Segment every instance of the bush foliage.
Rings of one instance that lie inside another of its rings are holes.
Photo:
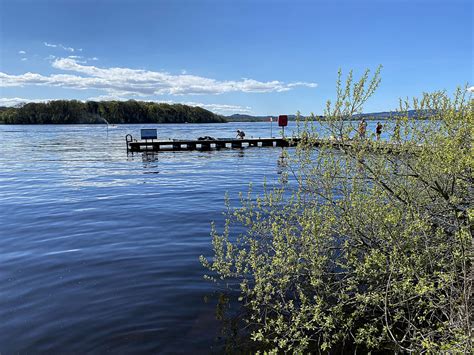
[[[223,280],[239,280],[242,306],[247,310],[246,320],[252,339],[263,348],[278,352],[330,352],[336,349],[358,349],[362,351],[470,353],[472,344],[471,321],[473,186],[473,166],[472,135],[474,130],[473,103],[466,91],[459,89],[452,97],[441,91],[425,95],[420,99],[401,101],[400,112],[393,121],[384,124],[384,132],[389,141],[357,138],[357,129],[346,119],[362,111],[363,105],[375,91],[380,82],[378,69],[371,78],[368,72],[355,82],[350,72],[344,84],[339,73],[336,101],[327,103],[324,121],[318,123],[300,122],[301,136],[306,138],[289,158],[289,175],[296,183],[267,187],[262,195],[242,195],[240,208],[229,208],[224,232],[220,233],[214,228],[212,232],[214,255],[212,260],[201,259],[206,267]],[[322,131],[345,144],[338,150],[329,145],[314,149],[313,142]],[[432,113],[424,121],[417,121],[402,113],[411,109]],[[245,227],[245,234],[236,236],[232,233],[236,225]]]
[[[43,103],[29,103],[20,107],[6,108],[0,108],[0,123],[11,124],[74,124],[95,123],[102,124],[107,122],[111,124],[180,123],[213,123],[225,122],[224,118],[200,107],[193,107],[185,105],[137,101],[133,100],[123,101],[93,101],[83,102],[76,100],[55,100]]]

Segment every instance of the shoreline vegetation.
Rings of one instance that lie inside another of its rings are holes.
[[[371,78],[368,70],[357,82],[350,71],[345,81],[339,71],[335,100],[327,104],[324,121],[319,126],[304,121],[301,142],[291,154],[283,151],[280,165],[282,169],[278,184],[265,184],[263,193],[254,193],[251,186],[240,194],[240,202],[235,205],[228,197],[226,201],[226,219],[223,225],[212,225],[211,235],[214,251],[211,257],[201,256],[201,262],[209,272],[206,278],[233,292],[240,285],[238,310],[234,309],[235,302],[219,305],[220,309],[228,309],[228,347],[234,352],[248,353],[243,344],[269,354],[290,353],[302,354],[365,353],[472,354],[472,310],[474,213],[472,135],[474,131],[474,101],[468,90],[460,88],[451,96],[441,91],[423,94],[421,98],[400,102],[400,115],[384,126],[384,130],[402,150],[372,152],[366,139],[354,140],[352,145],[336,150],[329,144],[313,148],[322,130],[342,141],[355,134],[365,136],[365,129],[357,128],[345,119],[355,117],[380,84],[380,66]],[[409,109],[415,109],[418,115],[408,115]],[[414,119],[426,117],[422,125]]]
[[[200,107],[195,107],[179,104],[156,103],[131,100],[127,101],[91,101],[83,102],[76,100],[56,100],[43,103],[30,103],[17,107],[0,107],[0,124],[120,124],[174,123],[226,123],[225,118]]]
[[[13,107],[0,107],[0,124],[129,124],[147,124],[186,123],[217,123],[240,122],[269,122],[270,118],[274,121],[278,121],[278,116],[271,115],[263,116],[255,116],[243,114],[235,114],[228,116],[219,115],[197,106],[191,106],[180,104],[157,103],[131,100],[125,101],[90,101],[84,102],[76,100],[54,100],[37,104],[33,102]],[[346,120],[359,120],[363,118],[367,120],[380,120],[395,119],[404,113],[387,111],[374,113],[355,114]],[[298,113],[294,115],[287,115],[290,121],[304,120],[309,121],[326,121],[328,117],[311,114],[307,116],[303,116]],[[409,117],[418,118],[425,118],[431,114],[425,114],[420,117],[415,117],[419,112],[412,110],[407,112]]]

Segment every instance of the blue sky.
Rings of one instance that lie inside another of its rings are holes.
[[[458,86],[473,82],[473,4],[467,0],[362,0],[356,1],[202,0],[0,0],[0,105],[10,105],[25,101],[37,101],[53,99],[129,99],[184,103],[198,105],[222,114],[245,113],[260,115],[302,112],[322,114],[326,100],[334,97],[335,81],[339,67],[345,72],[352,69],[359,75],[367,68],[374,70],[379,64],[383,65],[381,87],[365,106],[364,112],[386,111],[396,108],[400,97],[420,96],[422,92],[447,89],[450,93]]]

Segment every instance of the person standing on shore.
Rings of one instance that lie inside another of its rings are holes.
[[[358,128],[359,138],[361,139],[365,139],[366,132],[367,126],[367,124],[365,120],[366,119],[362,119],[359,124]]]
[[[382,125],[380,122],[377,122],[376,131],[376,140],[379,141],[380,139],[380,138],[382,131],[383,126]]]

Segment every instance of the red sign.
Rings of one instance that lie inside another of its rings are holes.
[[[288,122],[288,116],[286,115],[279,115],[278,120],[278,124],[280,127],[284,127],[287,126]]]

